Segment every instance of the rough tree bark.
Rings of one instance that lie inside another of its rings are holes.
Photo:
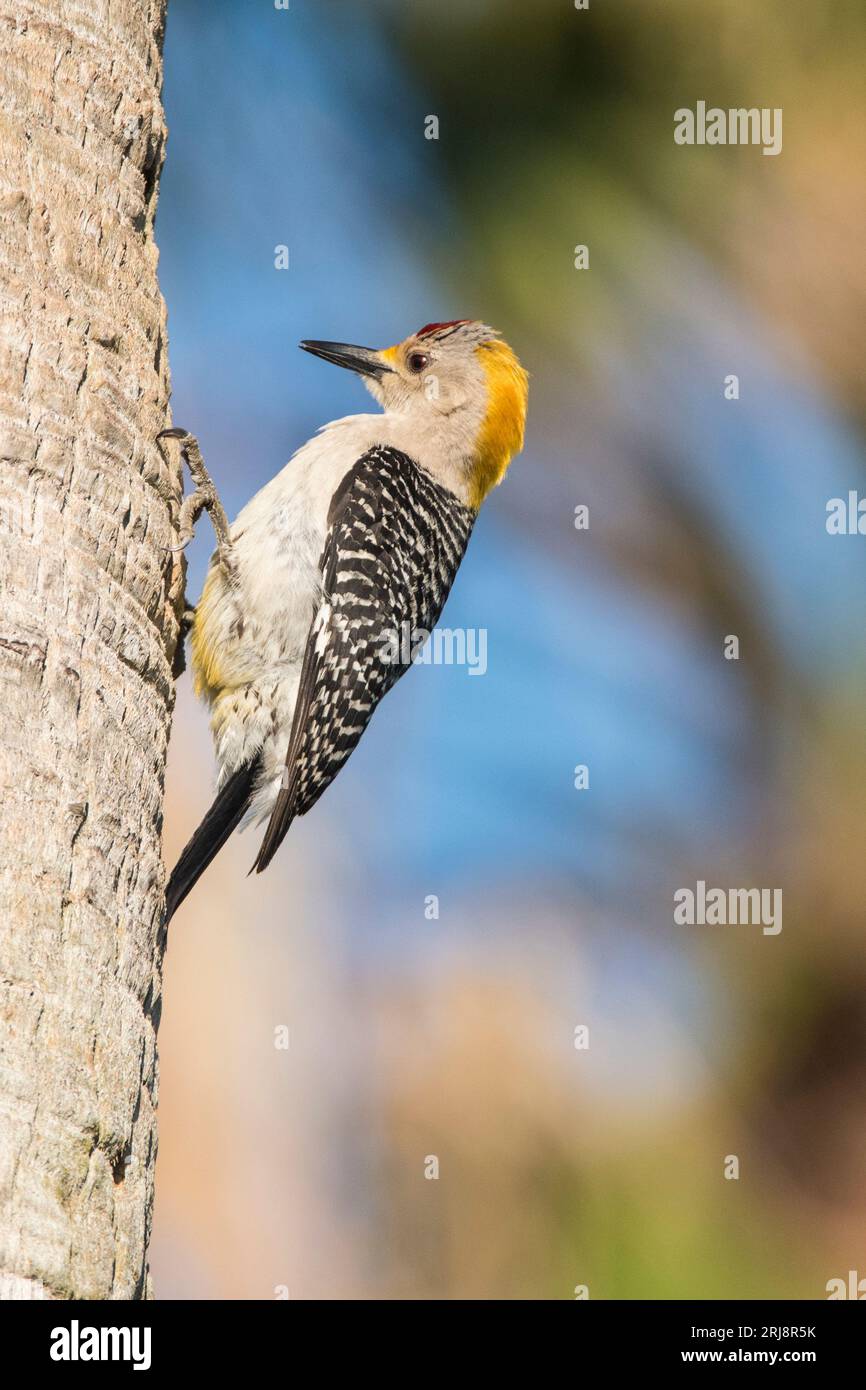
[[[166,131],[160,97],[165,0],[0,0],[0,281],[3,297],[0,349],[0,1123],[0,1297],[148,1297],[147,1251],[155,1161],[156,1035],[161,996],[163,871],[160,850],[164,766],[172,705],[180,566],[171,552],[181,480],[160,454],[154,436],[168,424],[165,312],[158,286],[153,226]]]

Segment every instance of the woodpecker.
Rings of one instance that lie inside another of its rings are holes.
[[[392,632],[430,632],[438,621],[483,502],[523,446],[529,377],[502,336],[477,320],[428,324],[397,345],[380,351],[336,342],[303,341],[301,349],[358,374],[384,412],[349,416],[325,425],[245,507],[230,526],[193,436],[178,428],[160,435],[177,440],[196,487],[180,507],[178,550],[186,546],[201,510],[209,510],[218,541],[191,624],[191,661],[196,693],[209,704],[218,773],[216,798],[170,875],[166,896],[166,924],[235,828],[268,821],[252,873],[266,869],[294,819],[310,810],[355,748],[380,700],[407,668],[383,657],[383,639]]]

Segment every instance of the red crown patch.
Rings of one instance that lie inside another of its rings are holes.
[[[472,321],[467,319],[428,324],[418,330],[416,337],[421,338],[439,333],[444,330],[448,329],[452,330]]]

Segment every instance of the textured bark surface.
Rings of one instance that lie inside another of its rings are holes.
[[[147,1253],[155,1153],[156,1033],[161,997],[161,823],[164,763],[172,706],[178,564],[168,552],[181,482],[159,453],[154,436],[168,424],[165,313],[158,287],[153,225],[165,134],[160,97],[165,0],[0,0],[0,282],[3,294],[0,375],[0,1124],[0,1295],[99,1298],[148,1296]]]

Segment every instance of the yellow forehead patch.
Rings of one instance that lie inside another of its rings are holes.
[[[403,344],[398,344],[381,350],[379,356],[388,363],[396,362],[401,348]]]
[[[493,339],[476,347],[476,353],[485,373],[488,396],[488,408],[478,437],[471,489],[471,505],[478,509],[491,489],[501,482],[512,459],[523,447],[528,394],[528,375],[507,343],[499,339]]]

